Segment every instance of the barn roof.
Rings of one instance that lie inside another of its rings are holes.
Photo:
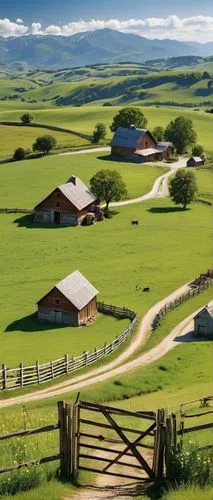
[[[160,151],[156,148],[148,148],[144,149],[135,151],[134,155],[135,154],[142,156],[147,156],[155,154],[159,154],[161,151]]]
[[[87,206],[92,203],[97,199],[96,197],[90,190],[78,177],[74,176],[73,176],[66,182],[68,183],[58,186],[59,189],[74,206],[79,210],[81,210]],[[74,183],[73,181],[74,178]]]
[[[145,133],[149,132],[148,130],[135,128],[136,127],[132,126],[128,128],[120,127],[116,130],[113,138],[111,144],[111,146],[130,148],[136,148],[140,139],[142,138]]]
[[[172,142],[165,142],[159,141],[161,142],[157,142],[157,148],[162,151],[168,148],[169,147],[173,148],[174,150],[174,146]]]
[[[196,162],[203,162],[203,159],[201,157],[193,156],[191,157],[190,157],[188,161],[193,160]]]
[[[99,293],[97,289],[81,274],[79,270],[72,273],[65,278],[56,285],[55,286],[79,311],[83,308]]]
[[[210,303],[210,304],[206,306],[195,315],[194,318],[195,319],[201,315],[202,315],[203,312],[208,312],[211,317],[213,318],[213,301],[211,302]]]

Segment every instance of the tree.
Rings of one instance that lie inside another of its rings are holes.
[[[117,114],[113,119],[112,126],[111,124],[110,128],[113,133],[119,127],[123,127],[128,128],[132,125],[139,128],[144,128],[147,126],[148,120],[140,109],[141,108],[133,107],[128,107],[120,110]]]
[[[14,151],[13,158],[16,161],[22,160],[24,159],[26,155],[26,151],[21,147],[19,147]]]
[[[55,138],[53,136],[49,135],[43,135],[45,136],[38,137],[32,147],[33,147],[33,151],[41,151],[45,154],[48,154],[50,150],[54,148],[55,147],[57,142]]]
[[[104,123],[100,123],[100,122],[96,124],[93,134],[93,143],[98,143],[105,138],[107,132],[106,131],[106,127]]]
[[[164,128],[160,126],[156,126],[153,131],[152,134],[154,137],[156,141],[163,141],[164,137]]]
[[[193,128],[193,124],[191,119],[186,118],[182,115],[180,115],[173,121],[172,121],[167,125],[164,136],[166,140],[171,142],[175,145],[178,154],[182,154],[186,151],[188,147],[196,142],[196,133]]]
[[[24,125],[28,125],[34,120],[34,116],[28,112],[20,116],[20,119]]]
[[[118,201],[122,198],[127,197],[127,189],[125,184],[119,172],[112,170],[107,169],[105,170],[99,170],[90,180],[91,189],[100,201],[106,201],[106,211],[108,211],[108,207],[110,202],[114,200],[114,201]]]
[[[171,180],[169,184],[169,193],[171,198],[175,204],[182,204],[185,211],[187,205],[191,203],[195,197],[197,190],[196,182],[194,173],[183,169],[179,169]]]
[[[204,150],[202,146],[197,144],[198,145],[195,145],[192,149],[192,154],[193,156],[197,156],[199,157],[203,154]]]

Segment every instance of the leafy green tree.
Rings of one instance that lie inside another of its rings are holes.
[[[24,114],[20,116],[20,119],[24,125],[29,125],[34,119],[34,118],[33,114],[32,114],[28,112],[24,113]]]
[[[98,122],[95,127],[93,134],[93,143],[98,143],[106,137],[106,127],[104,123],[100,122]]]
[[[40,151],[44,153],[44,154],[48,154],[50,150],[56,147],[57,142],[55,138],[53,136],[49,135],[43,135],[45,136],[38,137],[32,147],[33,149],[33,151]]]
[[[22,160],[24,159],[26,155],[26,151],[21,147],[19,147],[14,151],[13,158],[16,161]]]
[[[169,193],[171,198],[175,204],[182,204],[185,211],[187,205],[191,203],[195,197],[197,190],[196,181],[194,173],[190,171],[182,169],[178,169],[174,177],[170,180],[169,187]]]
[[[198,145],[195,145],[192,149],[192,154],[193,156],[197,156],[199,157],[203,154],[204,150],[202,146],[197,144]]]
[[[125,184],[119,172],[112,170],[107,169],[105,170],[100,170],[90,179],[90,183],[91,189],[100,201],[106,201],[106,211],[108,211],[108,206],[111,201],[118,201],[122,198],[127,197],[127,189]]]
[[[175,146],[178,154],[184,153],[187,149],[187,148],[196,142],[196,133],[194,130],[192,120],[187,118],[180,114],[174,121],[172,121],[167,125],[164,136],[166,140],[172,142]]]
[[[132,125],[133,125],[137,128],[144,128],[147,126],[148,120],[140,109],[141,108],[135,107],[127,107],[122,109],[121,109],[113,119],[112,125],[110,126],[111,132],[115,132],[118,127],[123,127],[128,128]]]
[[[164,137],[164,128],[161,126],[156,126],[152,132],[152,134],[154,137],[156,141],[163,141]]]

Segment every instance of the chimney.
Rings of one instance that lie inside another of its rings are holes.
[[[74,175],[72,175],[69,181],[70,182],[74,184],[75,186],[76,184],[76,176]]]

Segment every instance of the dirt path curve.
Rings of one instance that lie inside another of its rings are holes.
[[[188,284],[184,285],[156,304],[148,311],[142,319],[138,329],[137,334],[125,351],[120,354],[117,358],[106,364],[98,368],[95,368],[86,373],[64,381],[53,386],[30,393],[24,395],[16,396],[7,400],[0,401],[0,408],[11,406],[16,404],[45,399],[51,397],[61,395],[71,391],[76,391],[89,386],[93,384],[107,380],[110,378],[131,370],[143,363],[144,366],[165,354],[170,349],[166,349],[160,344],[154,348],[154,356],[153,353],[153,349],[147,353],[142,355],[135,359],[128,362],[125,361],[140,348],[146,341],[150,333],[153,320],[157,312],[166,304],[177,298],[185,292],[189,290]]]
[[[111,150],[112,149],[108,146],[105,147],[91,148],[79,150],[80,151],[75,151],[62,153],[58,153],[58,156],[65,156],[70,155],[83,154],[87,153],[102,152],[110,152]]]

